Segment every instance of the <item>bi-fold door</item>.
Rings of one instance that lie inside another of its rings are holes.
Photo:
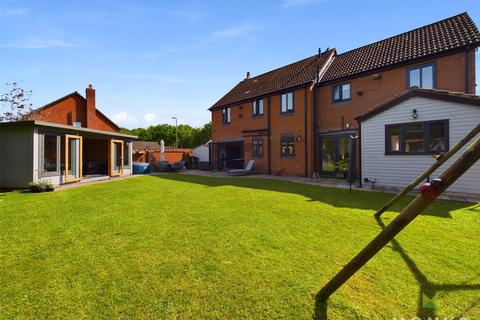
[[[80,181],[82,178],[82,148],[83,140],[81,136],[73,135],[65,135],[65,183]]]
[[[123,171],[124,159],[123,161],[124,153],[124,142],[121,140],[112,140],[114,139],[110,140],[109,161],[109,175],[112,176],[118,176],[123,175]]]

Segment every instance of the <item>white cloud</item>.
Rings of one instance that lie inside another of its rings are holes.
[[[132,116],[125,112],[120,112],[115,114],[111,117],[112,121],[121,126],[129,126],[134,125],[138,123],[138,119]]]
[[[154,122],[158,117],[155,113],[148,113],[144,115],[144,118],[145,122],[150,123]]]
[[[298,6],[307,5],[309,4],[321,2],[323,0],[283,0],[282,3],[284,8],[288,8]]]
[[[226,29],[213,32],[211,36],[212,40],[225,40],[245,37],[250,35],[253,30],[258,29],[257,27],[253,25],[244,24],[239,26]]]
[[[55,39],[32,39],[22,42],[18,42],[1,45],[1,47],[10,48],[34,49],[53,48],[68,48],[79,47],[72,43],[61,40]]]
[[[0,16],[5,16],[16,17],[23,16],[27,13],[27,9],[23,8],[8,8],[6,9],[0,9]]]

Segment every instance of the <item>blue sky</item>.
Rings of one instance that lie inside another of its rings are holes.
[[[250,71],[253,76],[315,54],[319,48],[336,47],[339,53],[466,11],[480,26],[480,1],[384,1],[303,0],[237,1],[113,1],[109,0],[89,1],[18,1],[0,0],[0,83],[22,80],[24,88],[33,90],[32,103],[37,107],[74,91],[84,94],[85,87],[91,82],[97,90],[97,107],[122,126],[137,127],[160,123],[173,123],[172,116],[178,117],[179,122],[199,126],[211,119],[207,109]],[[6,88],[0,87],[2,93]]]

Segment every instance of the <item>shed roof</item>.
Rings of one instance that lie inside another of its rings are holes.
[[[454,92],[441,90],[431,89],[423,89],[415,87],[391,98],[371,108],[366,112],[355,118],[360,121],[364,121],[404,101],[413,97],[420,97],[466,104],[476,106],[480,106],[480,97],[476,95]]]

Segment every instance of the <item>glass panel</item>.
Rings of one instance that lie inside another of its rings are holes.
[[[281,154],[284,156],[291,156],[295,155],[295,150],[294,137],[283,137],[282,140],[281,150]]]
[[[121,174],[122,164],[122,143],[117,142],[113,142],[112,145],[112,154],[113,160],[112,158],[113,163],[112,172],[114,174]]]
[[[420,87],[420,69],[414,69],[409,71],[409,87],[411,87],[415,86]]]
[[[286,102],[288,103],[287,108],[289,110],[293,110],[293,93],[288,93],[287,96],[288,101]]]
[[[422,82],[421,86],[422,88],[431,89],[433,88],[433,66],[430,66],[422,68]]]
[[[58,153],[57,146],[57,136],[55,135],[46,135],[48,134],[44,135],[44,148],[43,171],[44,173],[51,172],[56,172],[58,168],[57,165],[57,157]]]
[[[259,102],[258,110],[258,114],[261,114],[259,115],[263,114],[263,99],[260,99]]]
[[[281,97],[281,112],[286,112],[287,110],[287,96],[286,94],[282,94]]]
[[[252,104],[252,114],[255,115],[257,114],[256,103],[256,101],[253,101]]]
[[[124,156],[123,154],[124,167],[128,167],[129,165],[129,144],[125,143],[124,146]]]
[[[447,143],[446,138],[447,136],[445,123],[441,122],[437,123],[430,123],[429,126],[429,142],[428,147],[429,151],[446,151],[447,149]]]
[[[387,152],[399,152],[400,150],[400,126],[389,126],[387,130]]]
[[[227,123],[230,123],[231,119],[231,109],[229,108],[227,108]]]
[[[406,124],[405,141],[405,152],[424,152],[424,135],[423,124]]]
[[[350,98],[350,84],[344,84],[342,87],[342,100],[349,100]]]
[[[322,171],[330,172],[334,172],[335,170],[335,162],[336,158],[335,141],[334,137],[323,137],[322,140],[322,160],[321,158]]]
[[[80,139],[76,138],[68,138],[67,141],[68,162],[68,166],[67,179],[72,180],[80,178]]]
[[[334,89],[334,99],[335,101],[339,101],[341,99],[340,92],[340,86],[335,86]]]
[[[347,136],[340,136],[339,138],[338,163],[338,167],[340,171],[348,171],[349,167],[349,137]]]

